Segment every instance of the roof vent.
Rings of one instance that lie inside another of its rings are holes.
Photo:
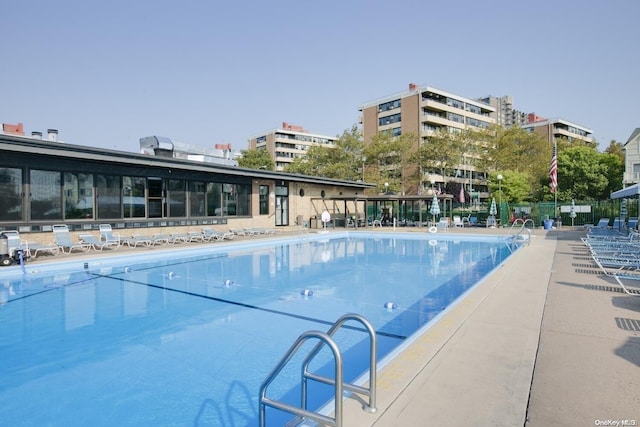
[[[36,131],[31,131],[33,132],[31,134],[32,138],[41,139],[42,139],[42,132]]]
[[[48,136],[48,140],[53,142],[57,142],[58,136],[58,130],[54,129],[48,129],[47,132]]]

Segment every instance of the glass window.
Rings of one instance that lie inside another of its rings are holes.
[[[17,220],[22,219],[22,170],[15,168],[4,168],[0,167],[0,200],[3,200],[0,204],[0,220]]]
[[[145,186],[146,178],[142,177],[135,177],[123,176],[123,214],[124,218],[144,218],[146,215],[146,209]]]
[[[222,216],[221,198],[222,188],[222,183],[217,183],[211,182],[207,184],[207,190],[206,194],[207,202],[207,216]]]
[[[51,220],[55,219],[62,220],[61,183],[61,172],[38,170],[31,170],[30,175],[31,209],[31,219],[38,220]]]
[[[269,215],[269,186],[265,185],[259,185],[259,215]]]
[[[64,173],[64,186],[63,190],[65,203],[65,219],[92,219],[94,212],[93,183],[93,175],[81,173]]]
[[[162,178],[154,177],[147,178],[148,200],[148,218],[162,218],[164,214],[165,205],[164,204],[164,181]]]
[[[99,219],[106,219],[121,218],[121,181],[120,176],[102,175],[96,175],[97,217]]]
[[[168,187],[169,217],[186,217],[186,188],[184,180],[168,180]]]
[[[205,205],[205,201],[206,187],[204,182],[190,181],[189,184],[189,206],[190,210],[189,215],[192,217],[201,217],[206,216]]]
[[[235,184],[236,190],[236,215],[241,216],[246,216],[250,215],[250,185],[240,184]]]
[[[286,186],[276,186],[275,189],[275,194],[278,196],[288,196],[288,187]]]
[[[222,210],[224,216],[237,216],[237,195],[235,185],[231,184],[223,184],[222,187],[223,190],[222,195]]]

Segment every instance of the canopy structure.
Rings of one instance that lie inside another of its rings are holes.
[[[631,198],[640,196],[640,182],[639,184],[635,184],[617,191],[611,193],[611,199],[627,198]]]

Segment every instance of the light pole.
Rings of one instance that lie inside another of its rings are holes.
[[[362,181],[365,182],[365,168],[366,156],[363,156],[362,159]]]
[[[499,210],[500,224],[502,224],[502,210],[501,201],[502,195],[501,188],[501,184],[503,177],[500,173],[499,175],[498,173],[497,178],[499,182]]]

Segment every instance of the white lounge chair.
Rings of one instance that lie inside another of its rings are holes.
[[[70,232],[66,223],[61,225],[53,225],[52,228],[54,235],[55,243],[60,249],[64,253],[70,253],[74,250],[78,249],[83,251],[87,251],[91,248],[90,244],[82,242],[73,242],[71,238]]]
[[[110,224],[100,224],[99,226],[100,236],[100,240],[108,244],[120,246],[121,242],[119,233],[115,233],[112,229]]]
[[[436,226],[437,229],[446,231],[449,227],[449,222],[448,218],[442,216]]]
[[[216,230],[209,228],[203,228],[202,230],[203,236],[205,241],[209,241],[214,240],[221,241],[226,239],[230,240],[234,238],[234,233],[230,232],[220,232]]]
[[[116,249],[119,247],[119,243],[111,242],[107,242],[103,241],[92,235],[88,234],[80,234],[79,238],[81,242],[89,244],[91,248],[97,251],[101,251],[106,248],[112,249]]]
[[[139,247],[137,246],[149,247],[155,244],[155,239],[151,237],[142,235],[134,235],[130,237],[124,237],[121,239],[121,243],[126,245],[130,247]]]
[[[229,231],[235,235],[240,236],[249,236],[254,235],[249,231],[248,231],[245,229],[230,228]]]
[[[45,245],[38,243],[34,242],[30,242],[24,241],[22,244],[26,251],[28,256],[29,257],[34,259],[38,257],[39,254],[44,253],[48,253],[52,255],[57,255],[60,253],[60,249],[56,244]]]

